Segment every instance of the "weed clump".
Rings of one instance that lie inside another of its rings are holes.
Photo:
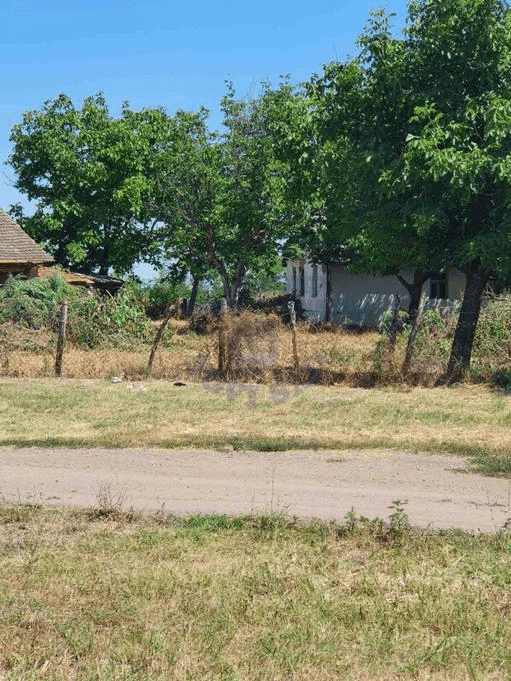
[[[67,333],[69,341],[79,347],[94,349],[114,348],[120,350],[137,349],[142,345],[150,343],[154,334],[153,326],[145,314],[143,297],[136,286],[128,284],[115,296],[98,293],[90,294],[67,284],[61,275],[52,275],[47,277],[26,280],[18,277],[10,279],[4,287],[0,288],[0,323],[14,325],[19,329],[49,332],[51,342],[55,343],[55,335],[58,325],[60,304],[65,297],[68,301],[68,326]],[[7,335],[6,326],[3,326],[4,337]],[[168,343],[169,333],[163,343]]]
[[[0,321],[13,323],[24,328],[35,330],[45,329],[54,330],[58,319],[58,311],[60,303],[64,298],[73,299],[77,293],[59,274],[43,278],[37,278],[26,280],[18,277],[9,279],[6,285],[0,288]]]
[[[146,316],[144,303],[136,287],[127,285],[114,297],[100,294],[84,295],[75,298],[70,306],[70,314],[68,326],[69,337],[77,346],[92,349],[101,349],[112,348],[120,350],[132,350],[151,343],[154,335],[154,327]],[[162,340],[164,346],[169,337],[168,332]]]
[[[279,358],[279,331],[283,325],[276,315],[263,316],[246,311],[237,316],[228,316],[225,322],[226,349],[225,374],[229,380],[248,380],[261,379],[277,365]]]

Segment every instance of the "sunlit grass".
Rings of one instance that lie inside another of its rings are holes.
[[[40,679],[112,680],[117,679],[237,679],[241,681],[280,679],[384,679],[507,679],[510,674],[511,600],[510,540],[508,535],[472,535],[459,532],[415,533],[375,522],[362,522],[352,513],[346,525],[313,522],[305,525],[280,515],[242,518],[202,517],[173,520],[161,512],[153,517],[136,516],[117,507],[75,511],[0,505],[0,675],[5,680]]]
[[[509,466],[504,463],[511,455],[511,402],[508,396],[480,386],[460,386],[456,388],[414,389],[356,389],[337,386],[252,385],[236,384],[191,384],[176,386],[168,382],[156,381],[112,384],[106,381],[39,379],[14,380],[3,378],[0,383],[0,444],[24,446],[42,445],[137,447],[143,446],[164,447],[190,446],[217,447],[228,445],[241,449],[282,450],[293,448],[369,448],[373,447],[454,453],[488,459],[507,473]]]

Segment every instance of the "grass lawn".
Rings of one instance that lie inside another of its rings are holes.
[[[340,679],[350,681],[509,679],[511,675],[511,536],[507,530],[491,535],[456,532],[410,532],[402,511],[387,520],[365,521],[352,512],[344,523],[302,523],[279,514],[241,518],[209,517],[172,518],[163,512],[149,517],[99,502],[95,509],[62,509],[0,503],[0,679],[7,681],[101,681],[140,680],[311,681]],[[2,379],[0,383],[0,445],[97,446],[225,446],[257,449],[378,447],[463,454],[472,457],[474,465],[487,474],[511,474],[511,402],[507,394],[482,387],[373,389],[315,386],[192,384],[181,386],[159,381],[114,384],[105,380]]]
[[[240,518],[196,517],[178,520],[162,515],[140,516],[114,509],[65,510],[0,505],[0,677],[5,680],[72,679],[79,681],[131,679],[158,681],[166,679],[285,680],[496,679],[508,679],[511,674],[511,538],[507,533],[477,536],[459,532],[410,532],[402,522],[363,521],[353,516],[344,524],[301,523],[279,515]]]
[[[105,380],[53,379],[0,379],[0,445],[35,446],[177,447],[182,446],[221,447],[229,444],[239,449],[278,450],[294,448],[369,448],[373,447],[442,452],[471,456],[479,470],[489,474],[511,474],[511,396],[480,386],[461,386],[453,388],[433,388],[367,389],[338,386],[305,386],[226,384],[192,384],[176,386],[169,382],[159,381],[114,384]]]

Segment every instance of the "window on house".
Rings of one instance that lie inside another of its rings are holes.
[[[448,297],[447,292],[447,273],[435,273],[430,279],[430,299],[445,299]]]
[[[312,269],[312,297],[317,297],[318,293],[318,266],[315,264],[313,264]]]
[[[298,295],[303,297],[305,294],[305,276],[304,265],[301,265],[299,269],[299,293]]]
[[[297,273],[296,268],[294,265],[292,268],[292,291],[293,295],[296,295],[297,285]]]

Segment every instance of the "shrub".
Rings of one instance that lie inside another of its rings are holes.
[[[381,335],[388,335],[389,333],[392,322],[394,315],[394,311],[391,309],[384,311],[380,317],[378,325],[378,330]],[[399,324],[399,331],[409,330],[409,317],[408,313],[403,310],[399,310],[398,316]]]
[[[115,296],[97,293],[91,295],[81,289],[69,286],[60,275],[37,279],[26,280],[19,278],[11,279],[0,291],[0,323],[10,322],[23,327],[36,330],[46,329],[56,331],[59,317],[60,303],[64,298],[68,298],[68,339],[77,345],[91,349],[108,347],[122,350],[135,349],[144,344],[151,343],[154,336],[154,328],[146,316],[144,295],[141,289],[134,283],[130,282]],[[162,342],[167,345],[172,334],[167,332]]]
[[[494,378],[499,385],[508,381],[509,371],[511,364],[511,295],[507,295],[489,300],[481,313],[474,341],[473,355],[475,359],[474,367],[477,378],[490,381]]]
[[[188,298],[191,292],[190,287],[183,282],[174,282],[162,280],[158,280],[147,289],[149,304],[157,306],[164,306],[168,303],[180,298]]]
[[[54,328],[57,320],[60,303],[65,298],[72,299],[76,296],[74,289],[66,283],[63,277],[59,275],[53,275],[45,278],[23,279],[19,277],[9,279],[6,285],[0,288],[0,321],[5,322],[9,321],[27,328],[33,329]]]
[[[123,350],[134,349],[151,342],[154,336],[154,328],[146,316],[144,300],[138,288],[134,285],[128,284],[122,288],[116,296],[96,294],[76,297],[70,308],[68,327],[70,337],[77,345],[90,348],[105,348],[109,347]]]

